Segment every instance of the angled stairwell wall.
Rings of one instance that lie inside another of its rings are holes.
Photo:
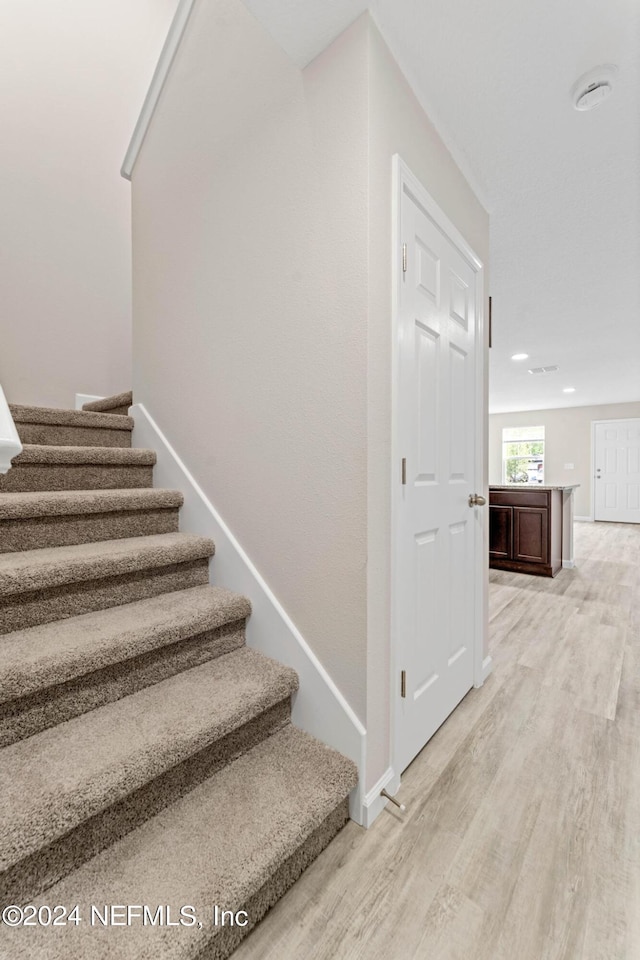
[[[133,172],[134,286],[134,394],[178,454],[286,615],[296,637],[301,637],[354,715],[350,735],[357,748],[366,722],[367,564],[367,25],[359,22],[304,72],[292,64],[238,0],[197,3]],[[325,712],[313,723],[334,722]]]
[[[156,452],[155,477],[161,487],[179,490],[182,494],[181,531],[210,537],[216,544],[215,581],[251,599],[252,616],[246,627],[246,643],[267,656],[280,659],[295,670],[300,679],[300,688],[293,696],[292,720],[298,726],[341,752],[355,763],[360,771],[366,769],[366,730],[326,670],[213,505],[142,404],[132,406],[131,412],[135,420],[134,443],[141,447],[150,447]],[[350,796],[350,816],[358,823],[368,825],[364,791],[359,783]]]
[[[392,157],[400,154],[483,260],[489,260],[489,220],[486,212],[411,89],[369,14],[364,14],[302,70],[292,62],[238,0],[182,0],[191,14],[140,150],[126,168],[132,175],[134,236],[134,385],[137,399],[155,421],[292,625],[289,637],[310,652],[353,713],[363,742],[361,816],[366,823],[381,810],[380,788],[399,782],[392,755],[391,485],[399,470],[392,462],[392,262]]]

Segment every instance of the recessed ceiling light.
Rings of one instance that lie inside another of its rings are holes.
[[[515,361],[518,361],[527,359],[529,355],[526,353],[519,353],[512,355],[511,359]]]
[[[566,387],[568,388],[563,388],[563,392],[566,393],[571,393],[575,392],[575,388],[573,387]]]

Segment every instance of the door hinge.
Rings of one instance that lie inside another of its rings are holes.
[[[406,699],[406,671],[402,669],[401,674],[401,697]]]
[[[407,244],[403,242],[402,249],[402,268],[403,274],[407,272]]]
[[[406,467],[407,463],[406,458],[402,458],[401,469],[401,481],[402,485],[406,485]]]
[[[491,348],[492,346],[492,298],[493,297],[489,296],[488,301],[489,306],[488,313],[488,347]]]

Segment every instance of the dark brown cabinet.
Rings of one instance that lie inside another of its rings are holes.
[[[490,538],[490,567],[546,576],[555,576],[562,564],[562,491],[550,488],[538,489],[524,489],[490,488]]]
[[[490,558],[510,560],[512,556],[513,532],[513,508],[510,506],[490,505]]]
[[[549,563],[548,555],[549,509],[545,507],[529,507],[513,506],[513,559],[518,562]]]

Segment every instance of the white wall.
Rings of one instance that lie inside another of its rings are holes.
[[[574,514],[579,517],[591,517],[591,425],[594,420],[640,417],[640,401],[632,403],[613,404],[498,414],[489,417],[489,478],[491,483],[502,484],[502,428],[514,426],[545,425],[545,483],[553,484],[578,483],[580,487],[575,494]],[[566,463],[574,463],[574,468],[570,470],[565,469]]]
[[[366,789],[377,781],[389,763],[391,263],[391,158],[399,150],[484,260],[488,259],[488,220],[402,77],[368,15],[364,15],[303,71],[294,66],[238,0],[197,3],[133,174],[134,272],[134,394],[156,420],[367,729]]]
[[[0,380],[10,401],[73,406],[75,392],[104,395],[131,387],[131,301],[130,186],[118,175],[122,159],[178,0],[4,0],[0,5],[0,111],[2,118],[2,149],[0,153],[0,203],[2,218]]]
[[[133,174],[134,270],[134,394],[159,424],[358,715],[365,718],[366,562],[367,143],[366,31],[357,25],[301,73],[238,0],[197,3]]]

